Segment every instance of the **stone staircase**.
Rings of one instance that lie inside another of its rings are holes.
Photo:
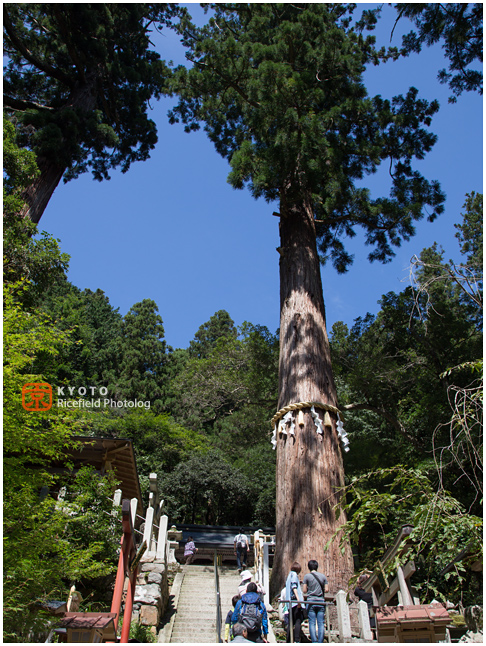
[[[214,573],[214,566],[204,565],[184,565],[181,572],[177,573],[174,583],[177,590],[174,600],[174,604],[176,611],[170,632],[170,636],[166,633],[167,641],[174,643],[216,643],[216,599]],[[224,639],[224,623],[227,613],[232,607],[231,599],[237,593],[240,582],[240,577],[235,567],[218,566],[220,584],[222,625],[220,638]]]

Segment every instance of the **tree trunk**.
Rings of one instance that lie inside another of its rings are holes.
[[[66,166],[60,166],[46,159],[37,158],[37,163],[41,174],[23,191],[22,197],[26,203],[20,214],[24,218],[28,218],[37,225],[46,207],[61,179],[66,169]]]
[[[38,157],[37,162],[40,171],[40,175],[23,191],[22,196],[26,203],[21,212],[21,217],[31,219],[35,224],[39,222],[47,205],[67,168],[67,163],[60,163],[54,156],[51,160],[44,157]],[[64,107],[60,109],[61,113],[64,108],[76,109],[83,113],[90,113],[96,106],[96,93],[97,77],[100,72],[95,69],[86,74],[84,81],[73,89]],[[79,142],[69,143],[66,139],[66,146],[76,147]],[[62,159],[66,158],[66,151],[63,151]]]
[[[299,561],[305,574],[310,558],[318,561],[320,570],[328,577],[331,593],[347,586],[348,580],[353,573],[353,560],[349,544],[342,555],[337,538],[325,553],[325,545],[338,526],[346,521],[343,513],[337,520],[333,508],[338,499],[335,489],[345,484],[341,450],[336,428],[337,417],[331,412],[332,432],[325,428],[324,436],[319,435],[308,407],[304,412],[304,428],[296,424],[295,436],[277,437],[277,453],[276,550],[272,573],[272,595],[280,592],[293,561]],[[326,403],[337,407],[337,397],[331,366],[330,351],[325,322],[325,313],[313,215],[310,197],[301,194],[299,203],[281,191],[280,226],[280,296],[281,300],[279,386],[279,409],[293,403],[308,401]],[[319,415],[323,420],[324,411],[317,409]]]

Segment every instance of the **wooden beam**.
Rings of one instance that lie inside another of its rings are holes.
[[[378,605],[381,606],[385,605],[397,594],[400,589],[399,575],[392,580],[387,590],[383,591],[381,595],[378,598]],[[406,582],[414,573],[416,570],[415,562],[410,561],[402,568],[403,578],[403,582]],[[403,601],[404,605],[414,605],[412,598],[409,592],[408,592],[410,603],[405,603],[405,600]]]
[[[387,566],[393,559],[406,553],[412,545],[409,539],[409,537],[414,527],[408,524],[401,527],[393,543],[388,549],[382,559],[379,560],[374,573],[363,583],[363,589],[368,592],[374,589],[378,597],[384,591],[383,585],[388,586],[388,582],[384,572]]]

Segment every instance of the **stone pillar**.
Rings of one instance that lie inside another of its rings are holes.
[[[373,639],[373,635],[370,626],[370,621],[369,617],[368,606],[366,602],[361,599],[358,603],[358,618],[360,634],[360,638],[367,642],[372,641]]]
[[[270,544],[265,542],[263,545],[263,577],[265,593],[264,598],[264,603],[267,608],[271,607],[270,604],[270,596],[269,565],[269,550]]]
[[[349,610],[346,597],[346,592],[340,589],[336,595],[336,604],[338,620],[338,626],[341,643],[350,643],[352,639],[350,616]]]
[[[176,564],[177,562],[175,555],[175,551],[179,545],[179,541],[182,541],[182,531],[178,531],[175,526],[172,526],[168,532],[169,553],[168,554],[168,564]]]
[[[121,489],[117,489],[116,491],[115,489],[113,500],[113,506],[116,507],[120,507],[121,505],[122,495],[122,491]]]
[[[157,544],[157,550],[156,554],[157,560],[164,561],[167,565],[167,539],[168,519],[167,515],[161,515],[159,521],[159,528]]]
[[[131,514],[132,521],[132,525],[135,529],[136,524],[136,520],[138,503],[138,499],[136,498],[132,498],[130,502]]]
[[[146,512],[145,526],[143,540],[146,541],[148,554],[152,551],[152,537],[154,514],[154,507],[149,507]]]

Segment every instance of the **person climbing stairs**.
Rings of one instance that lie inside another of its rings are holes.
[[[217,643],[216,626],[216,599],[214,566],[204,565],[189,565],[183,567],[182,571],[177,574],[173,584],[174,598],[173,603],[176,610],[171,628],[166,631],[165,636],[170,643]],[[221,640],[224,636],[224,623],[227,613],[232,607],[232,597],[237,594],[240,577],[235,567],[219,566],[218,570],[220,586],[221,610]]]

